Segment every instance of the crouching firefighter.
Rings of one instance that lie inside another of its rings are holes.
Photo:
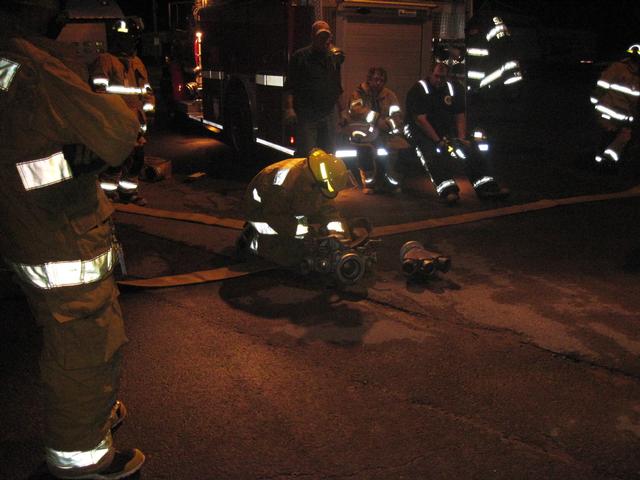
[[[110,430],[120,421],[117,398],[123,345],[126,341],[117,288],[112,274],[118,251],[110,219],[112,209],[97,184],[97,172],[105,162],[113,166],[121,164],[135,146],[139,123],[120,98],[98,95],[92,92],[86,82],[66,65],[58,43],[44,36],[48,31],[55,39],[56,20],[62,18],[58,0],[3,0],[0,4],[0,20],[11,20],[0,29],[0,129],[3,137],[0,150],[0,255],[13,271],[43,332],[40,368],[44,397],[44,444],[47,467],[55,478],[125,478],[142,467],[144,456],[139,450],[115,450]]]
[[[355,181],[342,160],[319,149],[314,149],[307,158],[296,158],[275,163],[262,170],[250,183],[245,194],[244,207],[247,223],[237,244],[239,252],[243,255],[253,254],[288,268],[298,269],[303,273],[314,272],[333,275],[340,284],[347,285],[357,283],[376,260],[369,237],[371,228],[365,220],[347,222],[340,216],[333,202],[339,192]]]

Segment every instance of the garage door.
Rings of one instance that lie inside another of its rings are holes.
[[[340,22],[340,27],[344,29],[340,35],[342,43],[340,47],[344,50],[346,57],[342,73],[344,90],[346,95],[350,95],[359,83],[365,80],[368,69],[372,66],[381,66],[387,70],[389,78],[387,86],[397,94],[403,110],[407,91],[421,77],[421,68],[423,27],[423,23],[398,23],[397,18],[387,20],[380,18],[363,20],[359,17],[350,17]]]

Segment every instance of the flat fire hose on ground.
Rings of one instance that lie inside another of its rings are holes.
[[[562,206],[635,197],[640,196],[640,184],[624,191],[604,194],[575,196],[559,199],[545,199],[529,203],[432,219],[373,228],[370,237],[378,237],[467,223]],[[178,275],[158,277],[147,279],[123,280],[118,281],[118,285],[145,288],[158,288],[189,285],[235,278],[255,273],[280,268],[276,264],[259,259],[255,261],[240,263],[226,267]],[[239,230],[243,230],[244,220],[222,218],[203,214],[152,209],[129,204],[115,204],[115,209],[120,212],[184,221]]]
[[[245,222],[242,220],[216,217],[206,214],[187,212],[183,212],[155,209],[138,206],[134,204],[114,204],[114,207],[117,211],[126,213],[176,220],[202,224],[238,230],[242,230]]]
[[[212,282],[234,278],[260,272],[280,268],[276,264],[260,259],[256,259],[255,261],[239,263],[228,266],[215,269],[200,271],[177,275],[156,277],[147,279],[140,279],[120,280],[116,283],[123,286],[143,288],[159,288],[181,286]]]

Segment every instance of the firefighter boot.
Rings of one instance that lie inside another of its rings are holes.
[[[506,198],[510,193],[509,189],[504,187],[500,187],[495,181],[491,181],[486,183],[480,187],[476,188],[476,192],[477,196],[481,199],[489,199],[498,200]]]
[[[134,448],[125,450],[115,450],[107,454],[96,464],[86,467],[67,469],[61,469],[48,465],[49,471],[55,478],[62,479],[77,479],[110,480],[122,479],[127,478],[139,471],[145,462],[145,455],[139,450]]]
[[[101,188],[109,200],[116,203],[119,199],[118,189],[119,179],[119,174],[112,174],[105,172],[100,175],[99,182]]]
[[[118,183],[118,192],[120,200],[124,203],[133,203],[139,206],[144,206],[147,204],[146,199],[139,194],[138,185],[138,178],[122,178]]]
[[[452,191],[445,194],[441,197],[444,202],[449,205],[453,205],[456,204],[459,200],[459,195],[456,191]]]
[[[375,193],[374,184],[375,180],[374,176],[375,172],[368,172],[361,168],[359,170],[361,181],[363,194],[370,195]]]
[[[459,190],[456,184],[453,185],[438,193],[439,200],[444,203],[448,205],[452,205],[456,204],[459,200]]]

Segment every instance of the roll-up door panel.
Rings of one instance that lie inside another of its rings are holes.
[[[358,84],[365,80],[368,69],[372,66],[380,66],[386,69],[389,77],[387,86],[396,93],[403,109],[406,94],[413,84],[420,78],[421,72],[422,44],[422,24],[399,23],[378,18],[372,21],[361,21],[357,18],[350,18],[344,24],[343,45],[339,45],[345,50],[346,58],[342,71],[343,87],[347,96],[353,91]]]

